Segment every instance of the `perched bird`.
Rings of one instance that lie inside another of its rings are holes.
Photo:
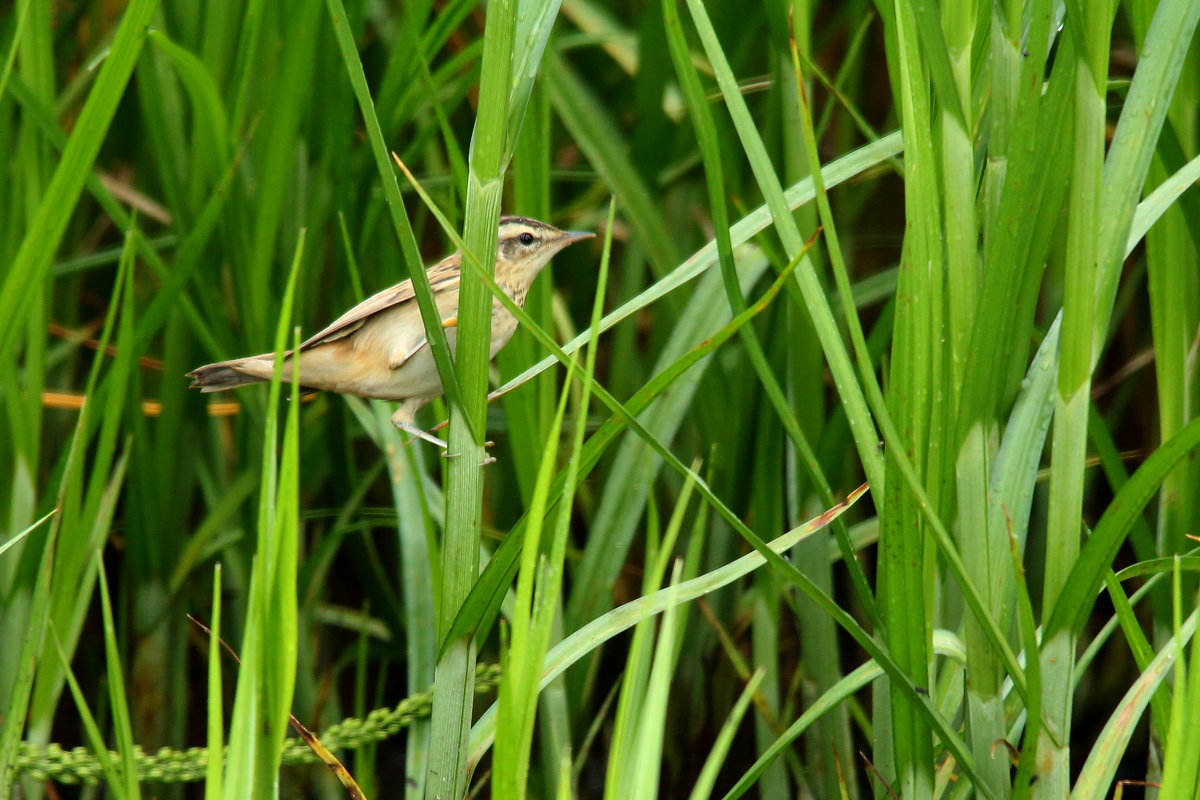
[[[445,448],[445,442],[413,425],[417,410],[444,392],[427,340],[411,280],[406,280],[363,301],[298,347],[300,384],[306,388],[402,402],[391,420],[398,428]],[[500,219],[494,276],[496,282],[518,306],[523,306],[533,281],[553,256],[572,243],[594,237],[594,233],[565,231],[532,219],[512,216]],[[194,380],[190,387],[209,393],[272,379],[274,354],[269,353],[205,365],[187,374]],[[455,349],[462,253],[456,252],[426,271],[450,348]],[[490,359],[511,339],[517,327],[517,318],[494,297],[492,302]],[[290,380],[292,350],[285,354],[284,380]]]

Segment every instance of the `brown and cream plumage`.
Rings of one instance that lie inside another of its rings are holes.
[[[411,280],[407,280],[367,298],[299,346],[299,381],[307,388],[402,402],[391,420],[397,427],[443,447],[445,443],[413,425],[416,411],[443,392],[426,337]],[[521,307],[535,278],[554,255],[572,243],[595,236],[591,233],[564,231],[536,220],[520,217],[501,217],[498,233],[495,281]],[[187,374],[194,379],[192,386],[208,393],[272,379],[274,353],[269,353],[205,365]],[[456,252],[426,271],[450,348],[455,348],[462,254]],[[494,356],[510,340],[517,327],[517,319],[493,297],[490,357]],[[291,369],[288,364],[283,371],[284,380],[290,379]]]

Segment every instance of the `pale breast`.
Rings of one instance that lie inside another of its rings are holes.
[[[492,316],[492,338],[490,352],[491,359],[510,341],[518,326],[518,319],[497,299],[493,297]],[[515,303],[519,307],[523,308],[525,303],[529,286],[521,283],[511,283],[498,277],[497,282],[500,287]]]
[[[433,397],[444,393],[415,301],[406,302],[375,314],[349,336],[305,351],[301,354],[301,380],[312,388],[389,400],[402,400],[413,397]],[[510,341],[518,325],[517,318],[493,298],[490,359]],[[437,296],[439,311],[444,319],[453,319],[457,310],[457,292]],[[445,328],[448,343],[453,353],[456,347],[457,326]],[[523,304],[525,295],[504,287],[514,301]],[[404,363],[393,370],[389,364],[394,359]],[[397,358],[397,354],[411,354],[403,359]]]
[[[371,362],[373,368],[361,376],[359,393],[372,397],[397,400],[418,396],[436,396],[443,392],[416,303],[405,303],[375,316],[351,338],[351,344],[362,359]],[[389,366],[393,359],[400,360],[399,355],[407,355],[400,367],[393,369]],[[455,328],[446,328],[447,339],[453,349]],[[443,298],[438,297],[438,307],[443,305]],[[444,317],[450,317],[449,311],[442,311]]]

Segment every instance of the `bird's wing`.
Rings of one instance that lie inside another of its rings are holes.
[[[388,364],[389,368],[395,370],[403,366],[415,355],[427,346],[428,340],[423,331],[420,336],[409,342],[402,342],[392,351]],[[451,316],[442,320],[442,328],[448,329],[457,327],[458,321],[456,316]]]
[[[411,278],[375,294],[352,308],[328,326],[301,344],[301,351],[341,339],[354,333],[373,315],[416,298]],[[434,295],[457,290],[460,275],[457,257],[450,257],[430,268],[426,273]]]

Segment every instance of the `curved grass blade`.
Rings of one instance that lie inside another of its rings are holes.
[[[414,233],[401,196],[398,182],[388,160],[388,152],[362,64],[351,32],[351,28],[342,0],[327,0],[333,31],[361,112],[383,191],[404,259],[408,266],[427,337],[447,399],[453,404],[460,404],[462,392],[445,333],[442,327]]]
[[[755,762],[751,767],[724,796],[722,800],[734,800],[747,792],[776,758],[822,716],[885,674],[883,668],[873,661],[868,661],[845,676],[807,707],[804,712]],[[933,639],[934,651],[940,655],[953,657],[960,662],[965,662],[965,654],[962,642],[949,631],[936,630]]]
[[[1198,155],[1166,179],[1140,202],[1135,213],[1130,233],[1125,246],[1124,256],[1128,257],[1150,229],[1185,192],[1193,188],[1200,179],[1200,157]]]
[[[707,800],[711,795],[720,769],[725,759],[746,711],[766,673],[765,667],[759,667],[751,677],[723,724],[690,795],[688,800]]]
[[[126,695],[124,672],[121,665],[121,652],[117,642],[117,632],[113,617],[111,600],[106,576],[100,551],[96,551],[94,557],[95,568],[99,578],[108,694],[120,765],[121,791],[113,794],[133,798],[140,797],[136,757],[129,708]],[[93,739],[94,749],[104,742]]]
[[[90,745],[102,769],[108,789],[117,800],[123,800],[130,797],[121,770],[114,761],[113,756],[118,754],[110,752],[105,744],[102,733],[88,705],[87,701],[70,665],[70,661],[56,634],[52,630],[52,637],[60,662],[60,666],[74,700]]]
[[[29,534],[35,530],[48,520],[58,511],[56,509],[51,511],[41,518],[7,540],[0,545],[0,557],[10,548],[16,544]]]
[[[581,453],[578,474],[581,479],[587,475],[610,445],[627,426],[626,419],[634,419],[658,397],[672,386],[679,375],[720,346],[765,308],[778,293],[789,272],[785,271],[759,301],[689,352],[649,382],[623,406],[624,419],[619,413],[606,421],[586,442]],[[514,575],[525,523],[518,523],[496,551],[480,576],[454,624],[449,636],[463,636],[469,633],[479,636],[489,631]],[[560,472],[555,481],[552,496],[555,500],[565,491],[567,479],[565,472]]]
[[[761,567],[767,561],[762,553],[753,552],[710,572],[667,589],[663,589],[629,602],[597,619],[567,637],[547,654],[541,679],[543,687],[560,675],[571,665],[605,641],[634,626],[642,620],[665,611],[668,607],[690,601],[723,587]],[[865,484],[854,491],[841,503],[815,518],[773,540],[768,547],[773,554],[783,552],[820,530],[833,519],[844,513],[866,493]],[[496,708],[493,704],[472,729],[472,761],[476,763],[490,745],[494,732]]]
[[[1088,753],[1088,757],[1072,789],[1071,800],[1081,800],[1105,796],[1114,779],[1127,747],[1141,721],[1144,712],[1156,690],[1179,660],[1183,648],[1195,633],[1199,612],[1194,610],[1173,637],[1165,642],[1149,666],[1137,679],[1117,704]],[[1177,685],[1174,690],[1180,694],[1186,691],[1184,686]],[[1192,783],[1189,794],[1195,789]],[[1198,666],[1191,663],[1193,671]]]
[[[714,240],[698,250],[667,275],[603,317],[600,324],[602,332],[633,316],[641,310],[684,285],[718,263],[717,244]],[[857,177],[902,152],[903,146],[901,135],[897,130],[830,163],[823,170],[826,187],[831,188]],[[729,228],[731,246],[735,248],[766,230],[772,223],[770,211],[764,203]],[[798,182],[785,191],[784,199],[789,209],[794,210],[814,200],[815,192],[811,177]],[[490,395],[494,398],[511,391],[550,367],[557,359],[553,356],[548,356],[504,384]],[[586,342],[591,332],[584,331],[562,346],[563,353],[573,353]]]
[[[1082,549],[1064,584],[1058,600],[1044,625],[1043,641],[1064,630],[1079,631],[1094,602],[1094,598],[1112,561],[1135,521],[1155,494],[1164,479],[1178,463],[1200,445],[1200,418],[1196,418],[1153,452],[1117,493]]]

